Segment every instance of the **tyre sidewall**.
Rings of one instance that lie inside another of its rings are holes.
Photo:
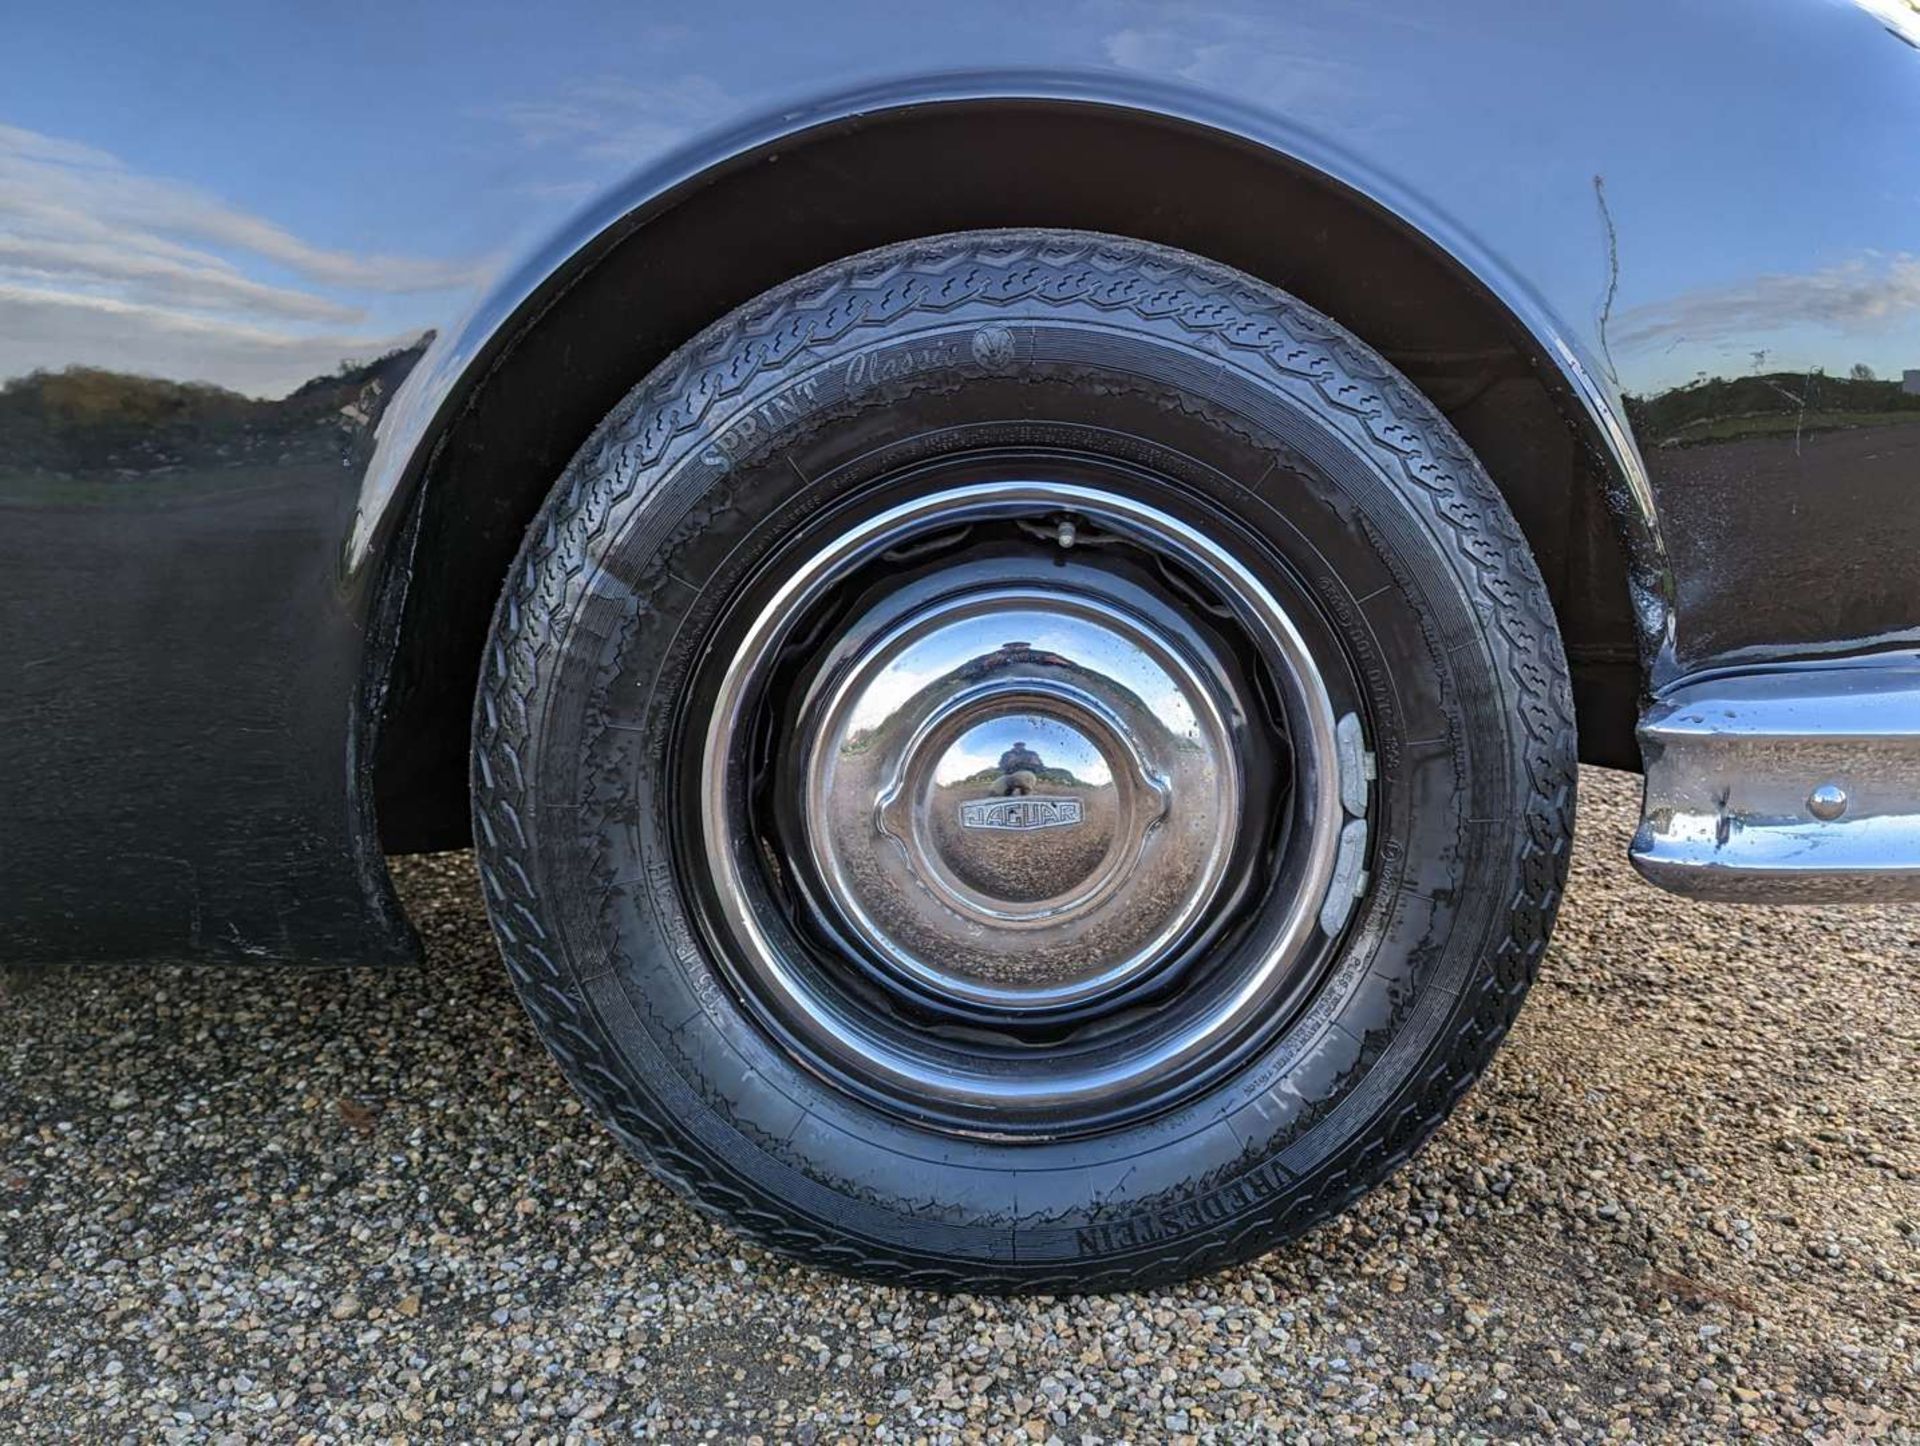
[[[757,360],[752,382],[718,402],[697,386],[719,356],[741,354],[741,329],[700,341],[610,419],[550,503],[546,546],[519,566],[540,643],[513,677],[529,709],[512,859],[491,872],[528,880],[518,925],[540,957],[516,974],[557,1055],[597,1112],[669,1177],[761,1238],[843,1266],[945,1278],[955,1261],[975,1261],[1028,1283],[1181,1272],[1239,1256],[1339,1205],[1417,1144],[1483,1062],[1530,974],[1529,920],[1514,927],[1512,900],[1527,896],[1529,762],[1524,695],[1495,647],[1513,585],[1494,517],[1457,475],[1473,467],[1442,422],[1367,352],[1316,317],[1273,312],[1263,290],[1215,304],[1261,321],[1258,338],[1087,299],[981,297],[930,314],[922,304]],[[878,476],[986,433],[1015,446],[1024,428],[1036,447],[1076,439],[1215,490],[1289,565],[1346,641],[1377,764],[1370,887],[1314,1000],[1260,1058],[1210,1094],[1118,1132],[1045,1144],[1004,1144],[918,1128],[855,1101],[795,1064],[744,1010],[676,870],[673,796],[686,739],[680,712],[720,608],[785,532]],[[802,290],[757,307],[766,318],[834,307]]]

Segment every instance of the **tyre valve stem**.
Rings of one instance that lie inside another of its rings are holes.
[[[1070,549],[1075,545],[1076,537],[1076,530],[1075,525],[1071,519],[1063,519],[1059,522],[1056,537],[1059,547],[1064,550]]]

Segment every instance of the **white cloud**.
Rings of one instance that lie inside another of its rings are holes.
[[[37,281],[72,284],[76,282],[126,283],[132,288],[159,292],[182,309],[236,311],[303,320],[353,322],[364,316],[364,309],[302,291],[251,281],[229,266],[184,261],[166,254],[91,240],[15,237],[0,233],[0,273]]]
[[[102,150],[0,124],[0,214],[13,234],[58,240],[106,235],[130,249],[159,251],[208,265],[221,265],[221,256],[203,249],[210,245],[278,264],[308,281],[369,291],[398,293],[456,288],[473,284],[483,273],[474,263],[359,255],[314,246],[268,220],[230,206],[198,188],[174,180],[141,175]]]
[[[1258,94],[1270,105],[1323,121],[1331,114],[1350,114],[1359,95],[1368,93],[1356,65],[1333,57],[1339,47],[1319,43],[1311,19],[1290,13],[1287,25],[1276,25],[1270,6],[1203,3],[1169,5],[1161,0],[1107,0],[1091,9],[1096,18],[1116,26],[1103,41],[1106,59],[1112,66],[1209,89]]]
[[[79,364],[182,380],[209,380],[259,397],[281,396],[315,376],[332,372],[343,359],[370,359],[415,340],[413,333],[384,336],[334,332],[291,332],[220,317],[191,315],[177,310],[92,295],[0,284],[0,376],[13,376],[48,365],[48,355],[58,354],[60,366]]]
[[[113,155],[86,144],[0,124],[0,376],[79,363],[215,383],[262,395],[279,393],[335,366],[345,355],[375,355],[397,339],[347,330],[364,321],[374,298],[469,289],[484,280],[490,268],[473,262],[358,254],[314,245],[264,217],[237,208],[195,186],[134,171]]]
[[[637,83],[613,76],[571,82],[551,99],[509,103],[499,112],[528,148],[556,148],[593,160],[632,164],[651,159],[725,117],[732,105],[725,89],[702,74],[690,74],[659,82]]]
[[[0,154],[10,153],[26,160],[77,168],[111,170],[120,168],[120,162],[109,153],[87,145],[0,123]]]
[[[1897,324],[1920,324],[1920,255],[1874,253],[1814,272],[1763,275],[1722,287],[1694,291],[1666,301],[1635,306],[1620,314],[1613,340],[1618,347],[1645,346],[1662,341],[1712,342],[1807,325],[1848,333],[1882,331]]]

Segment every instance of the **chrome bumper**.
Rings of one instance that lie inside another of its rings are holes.
[[[1691,898],[1739,902],[1796,903],[1920,901],[1920,654],[1903,653],[1828,665],[1720,677],[1681,686],[1648,711],[1638,730],[1646,772],[1643,816],[1631,848],[1632,863],[1651,883]]]

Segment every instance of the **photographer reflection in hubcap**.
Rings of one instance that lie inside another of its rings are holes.
[[[1024,796],[1033,792],[1039,771],[1045,766],[1040,756],[1028,748],[1024,740],[1017,740],[999,759],[1000,776],[992,788],[996,796]]]

